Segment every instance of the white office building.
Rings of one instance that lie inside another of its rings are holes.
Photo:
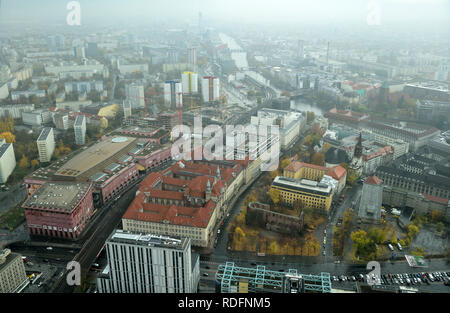
[[[55,141],[53,128],[49,127],[47,127],[42,130],[37,140],[37,143],[39,155],[39,161],[42,163],[46,162],[50,162],[53,153],[55,149]]]
[[[251,116],[251,124],[256,126],[260,125],[269,126],[276,125],[279,127],[280,139],[280,146],[282,149],[286,149],[296,141],[300,135],[300,131],[304,128],[306,124],[306,120],[301,113],[282,110],[264,108],[258,111],[257,116]]]
[[[123,103],[123,108],[124,118],[126,119],[132,115],[132,111],[131,102],[130,100],[124,100]]]
[[[83,115],[78,115],[75,120],[74,125],[75,143],[78,145],[83,145],[85,144],[86,124],[86,117]]]
[[[14,152],[13,145],[12,143],[6,143],[5,139],[0,139],[0,183],[6,183],[9,177],[13,171],[16,165],[16,161]]]
[[[141,85],[133,83],[125,86],[125,91],[126,99],[130,102],[131,106],[131,108],[135,109],[138,108],[145,108],[144,85]]]
[[[203,101],[207,103],[208,102],[212,102],[219,101],[220,97],[220,82],[218,78],[216,77],[204,77],[202,80],[202,89]]]
[[[106,248],[108,263],[104,270],[97,278],[97,288],[100,293],[196,293],[199,281],[199,256],[191,253],[191,238],[178,239],[148,234],[143,234],[120,230],[115,230],[106,241]]]

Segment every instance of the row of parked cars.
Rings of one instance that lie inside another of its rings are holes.
[[[372,276],[362,274],[358,274],[350,276],[341,275],[339,276],[332,276],[332,280],[336,282],[344,282],[348,281],[352,282],[360,281],[358,282],[378,281],[379,284],[386,285],[394,284],[403,285],[413,285],[428,284],[428,285],[432,282],[444,282],[445,285],[450,285],[450,272],[440,272],[428,273],[422,272],[422,273],[388,274],[382,274],[378,279],[372,273]]]

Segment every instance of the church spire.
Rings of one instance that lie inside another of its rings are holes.
[[[360,158],[362,155],[363,148],[362,145],[362,133],[360,132],[357,144],[356,144],[354,152],[354,158]]]

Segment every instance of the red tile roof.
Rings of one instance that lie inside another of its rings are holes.
[[[151,199],[152,198],[157,198],[166,199],[179,200],[183,201],[184,199],[184,195],[182,192],[172,191],[160,190],[156,189],[152,189],[149,191]]]
[[[327,174],[333,178],[339,181],[340,180],[345,176],[347,172],[345,168],[339,165],[334,167],[333,167],[328,170]]]
[[[211,187],[211,195],[218,197],[223,193],[223,189],[232,181],[238,172],[242,170],[243,162],[234,162],[235,166],[229,167],[219,168],[220,173],[220,177],[217,177],[217,173],[218,165],[209,163],[195,163],[191,161],[180,161],[162,172],[154,173],[150,173],[142,182],[139,187],[140,192],[129,207],[124,218],[161,222],[166,219],[171,223],[193,226],[198,225],[205,225],[200,227],[205,227],[208,223],[215,204],[210,200],[202,207],[184,207],[172,205],[165,205],[152,203],[146,198],[158,198],[184,201],[182,203],[189,203],[187,196],[206,199],[206,189],[208,181]],[[181,187],[186,187],[185,191],[174,191],[162,190],[164,184]],[[173,178],[174,173],[183,176],[189,176],[189,179]]]
[[[379,185],[383,184],[382,183],[382,179],[381,181],[378,177],[374,176],[369,176],[371,177],[368,177],[365,181],[366,184]]]
[[[176,186],[181,187],[185,186],[188,183],[184,180],[180,179],[166,176],[162,176],[162,181],[164,184]]]
[[[123,217],[125,219],[144,221],[158,223],[162,223],[163,221],[167,221],[171,224],[175,225],[196,227],[205,228],[207,227],[213,212],[215,206],[212,200],[208,201],[204,207],[197,208],[191,207],[186,207],[171,205],[166,205],[150,203],[142,203],[143,197],[138,195],[126,212]]]

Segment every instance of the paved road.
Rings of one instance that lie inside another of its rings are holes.
[[[9,191],[4,192],[0,191],[0,213],[2,213],[14,207],[19,203],[25,200],[27,194],[25,188],[21,186],[21,183],[18,183],[17,185],[11,186]]]

